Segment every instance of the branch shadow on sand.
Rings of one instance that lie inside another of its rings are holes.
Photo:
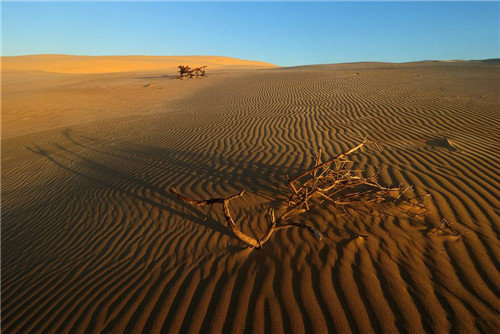
[[[136,77],[135,79],[179,79],[179,75],[173,75],[165,74],[165,75],[147,76]]]
[[[276,198],[279,185],[272,181],[272,175],[281,174],[277,167],[254,162],[231,161],[221,156],[204,155],[186,151],[178,151],[155,146],[149,146],[141,144],[110,141],[89,136],[67,128],[62,133],[66,142],[43,146],[36,144],[25,146],[27,150],[43,157],[64,171],[77,176],[78,183],[71,184],[69,191],[76,191],[81,185],[81,181],[97,184],[99,188],[114,192],[141,201],[182,219],[208,228],[233,238],[235,237],[222,222],[217,221],[200,208],[195,208],[181,204],[168,190],[170,186],[186,182],[203,184],[202,189],[205,194],[213,192],[217,188],[225,188],[247,189],[251,193],[266,199]],[[222,165],[233,167],[223,171],[215,167]],[[196,194],[196,190],[189,189],[194,196],[201,198],[206,195]],[[95,191],[88,183],[83,185]],[[276,205],[279,200],[275,200],[271,205]]]

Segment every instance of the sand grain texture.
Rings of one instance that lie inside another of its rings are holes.
[[[166,72],[155,70],[79,74],[26,71],[15,67],[3,72],[2,85],[2,328],[5,333],[138,333],[175,332],[204,333],[278,333],[375,332],[494,333],[500,326],[500,257],[499,144],[500,137],[499,64],[480,62],[423,62],[403,64],[367,63],[250,70],[224,69],[210,71],[207,80],[173,80],[175,67]],[[234,215],[249,234],[248,223],[264,231],[266,207],[278,204],[286,190],[283,178],[309,168],[320,145],[329,157],[356,144],[365,134],[381,142],[382,153],[373,148],[353,157],[357,167],[372,171],[381,164],[389,165],[382,175],[383,182],[394,185],[404,182],[414,185],[418,193],[433,195],[432,213],[424,220],[410,219],[391,209],[373,213],[349,211],[349,216],[326,205],[299,219],[310,223],[324,235],[320,242],[304,229],[276,232],[261,252],[243,248],[224,226],[221,212],[213,212],[205,222],[205,211],[184,205],[167,192],[172,185],[193,198],[223,196],[246,189],[248,194],[234,202]],[[470,231],[461,240],[431,229],[443,217]],[[355,237],[359,234],[371,236],[366,240]]]

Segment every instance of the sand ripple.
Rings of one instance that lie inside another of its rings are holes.
[[[2,325],[4,333],[62,333],[247,332],[322,333],[331,332],[494,333],[500,326],[500,254],[499,143],[498,65],[475,63],[418,63],[410,64],[353,64],[215,73],[205,80],[177,81],[159,77],[114,77],[111,92],[92,91],[88,107],[86,97],[80,100],[78,109],[63,109],[67,118],[80,120],[81,111],[92,108],[92,118],[39,132],[15,133],[2,141]],[[369,148],[363,156],[353,156],[356,166],[372,170],[381,164],[390,166],[381,174],[384,183],[396,185],[402,182],[413,184],[419,194],[432,194],[432,214],[424,220],[414,220],[392,211],[345,214],[327,206],[314,210],[306,217],[325,237],[319,242],[306,232],[292,229],[275,234],[261,252],[244,249],[223,226],[221,213],[214,212],[205,220],[206,210],[190,208],[175,200],[166,190],[172,185],[195,198],[224,195],[246,189],[249,194],[235,202],[235,213],[246,232],[250,223],[264,230],[266,206],[278,205],[284,191],[284,178],[310,166],[315,152],[322,146],[329,156],[356,144],[365,134],[381,142],[382,152]],[[470,231],[461,241],[431,229],[443,217]],[[38,105],[38,122],[44,120],[42,111],[62,109],[57,102]],[[86,82],[79,79],[70,87],[96,85],[107,77],[93,76]],[[109,108],[114,117],[98,116]],[[6,96],[31,94],[5,91]],[[371,236],[366,240],[355,237],[361,233]],[[184,94],[174,96],[181,86]]]

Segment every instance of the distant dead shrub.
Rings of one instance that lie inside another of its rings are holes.
[[[201,77],[205,77],[206,73],[205,69],[207,66],[198,67],[192,69],[188,66],[179,65],[179,67],[178,65],[180,76],[179,74],[179,79],[183,79],[185,74],[185,77],[193,78],[194,77],[198,78]]]

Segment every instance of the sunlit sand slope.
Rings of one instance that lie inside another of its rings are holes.
[[[2,71],[39,71],[63,73],[101,73],[124,72],[151,71],[153,70],[160,71],[181,65],[187,65],[191,67],[203,66],[207,66],[211,69],[233,68],[244,69],[267,68],[277,67],[275,65],[263,62],[238,59],[229,57],[209,56],[82,56],[60,55],[31,55],[27,56],[2,57]]]
[[[179,332],[200,333],[242,332],[325,333],[329,332],[494,333],[500,328],[500,199],[500,167],[499,64],[476,62],[424,62],[404,64],[366,63],[243,71],[212,71],[205,80],[175,80],[161,71],[147,74],[127,73],[82,75],[29,73],[5,73],[2,84],[2,327],[4,333],[132,333]],[[225,196],[246,189],[246,195],[234,202],[234,217],[248,235],[250,223],[258,233],[265,230],[267,206],[278,206],[286,193],[285,178],[311,166],[314,154],[321,146],[329,157],[357,144],[366,134],[379,142],[381,152],[372,147],[352,157],[356,168],[372,171],[383,164],[389,166],[380,174],[385,185],[412,184],[419,195],[432,194],[431,212],[425,220],[411,219],[397,210],[339,210],[325,204],[296,221],[309,223],[324,234],[321,241],[305,230],[277,231],[261,252],[244,248],[225,227],[222,213],[214,209],[205,220],[207,210],[185,206],[167,192],[172,185],[193,198]],[[468,231],[461,240],[432,228],[443,218]]]

